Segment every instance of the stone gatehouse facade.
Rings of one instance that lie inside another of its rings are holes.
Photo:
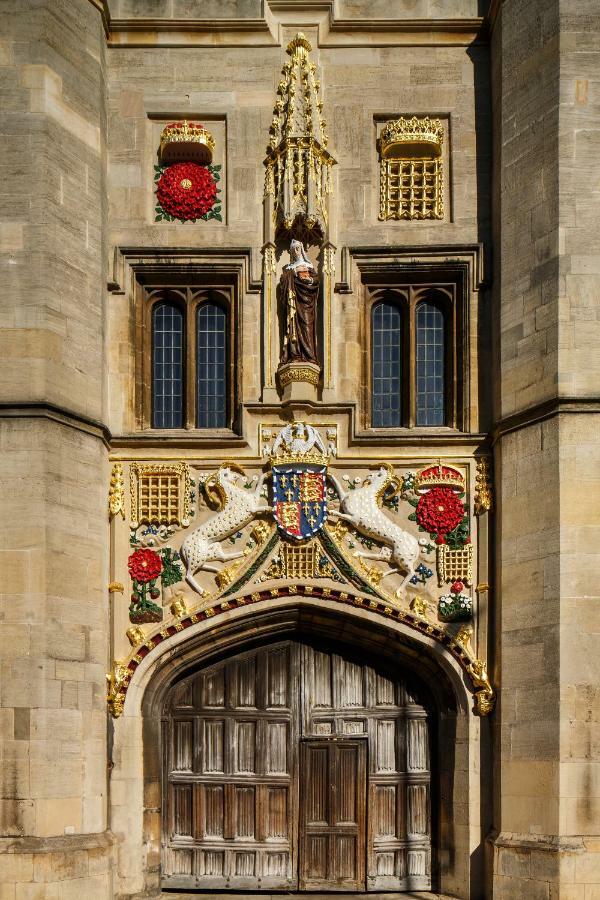
[[[600,12],[594,2],[555,0],[3,0],[2,79],[1,348],[0,899],[210,896],[324,893],[541,900],[593,900],[600,897],[600,768],[598,663],[599,385]]]

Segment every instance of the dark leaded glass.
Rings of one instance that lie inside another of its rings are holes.
[[[393,303],[382,301],[373,305],[372,312],[372,427],[396,427],[402,425],[401,416],[401,317],[399,308]]]
[[[226,333],[227,319],[226,313],[217,305],[209,302],[201,304],[197,312],[197,370],[196,374],[197,408],[197,428],[212,428],[225,427],[227,423]]]
[[[153,310],[152,405],[152,425],[157,428],[179,428],[183,426],[183,317],[181,312],[176,306],[166,303],[158,303]]]
[[[444,314],[438,307],[428,302],[420,302],[416,309],[416,424],[422,426],[440,426],[445,424],[444,345],[445,341]]]

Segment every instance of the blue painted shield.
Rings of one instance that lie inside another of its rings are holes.
[[[321,529],[327,520],[326,466],[299,464],[273,466],[273,513],[280,531],[285,536],[299,541],[311,538]]]

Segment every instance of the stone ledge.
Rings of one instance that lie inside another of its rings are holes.
[[[0,419],[20,419],[43,418],[98,438],[109,448],[111,437],[108,427],[101,422],[76,413],[54,404],[38,402],[11,403],[0,403]]]
[[[25,836],[21,837],[0,837],[0,854],[40,854],[72,852],[101,849],[111,849],[115,843],[115,836],[109,831],[97,833],[66,835],[61,835],[49,837]]]
[[[263,900],[283,900],[283,898],[304,898],[304,900],[418,900],[453,900],[450,896],[431,892],[373,893],[339,893],[287,892],[277,893],[255,892],[236,894],[229,891],[201,891],[174,893],[170,892],[153,895],[159,900],[188,900],[192,898],[210,900],[220,897],[224,900]],[[137,898],[130,898],[130,900],[137,900]],[[149,900],[152,895],[147,895]],[[141,895],[138,900],[143,900]]]
[[[492,445],[506,435],[536,424],[559,415],[570,414],[595,414],[600,413],[600,398],[568,398],[552,398],[505,417],[498,421],[492,430]]]
[[[495,837],[491,836],[487,839],[494,847],[516,849],[527,851],[564,852],[586,852],[586,839],[582,836],[564,836],[526,834],[507,832],[501,832]]]

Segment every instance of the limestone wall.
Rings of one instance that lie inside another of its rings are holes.
[[[496,222],[499,245],[494,285],[499,346],[497,470],[500,499],[498,545],[498,677],[502,683],[498,741],[499,762],[494,897],[594,897],[599,890],[597,793],[598,749],[595,739],[597,666],[595,646],[597,594],[595,530],[598,525],[597,431],[598,357],[598,292],[594,280],[598,248],[592,223],[597,164],[589,148],[598,146],[596,96],[590,89],[599,72],[600,20],[594,8],[567,3],[506,2],[500,10],[493,36],[498,176]]]
[[[331,232],[335,247],[336,281],[342,277],[342,248],[361,246],[464,246],[484,242],[489,251],[489,195],[490,117],[488,98],[488,51],[483,43],[467,46],[467,39],[448,37],[448,46],[419,37],[415,46],[379,46],[379,36],[360,31],[358,48],[342,40],[339,46],[319,46],[319,32],[314,13],[303,11],[304,25],[281,23],[277,42],[259,48],[235,45],[236,37],[227,38],[232,47],[114,46],[109,49],[108,144],[109,258],[119,258],[119,247],[164,247],[166,260],[173,247],[207,248],[250,247],[252,255],[252,275],[260,278],[263,223],[264,161],[277,86],[288,42],[301,26],[315,49],[311,55],[318,67],[331,150],[335,158]],[[379,221],[379,160],[376,143],[382,120],[418,114],[440,116],[446,128],[446,214],[443,221]],[[167,121],[188,116],[202,121],[216,138],[215,160],[222,164],[223,222],[173,223],[155,222],[153,179],[161,130]],[[355,403],[361,389],[363,343],[361,317],[363,300],[359,282],[350,294],[335,294],[332,303],[332,333],[333,385],[327,396],[333,401]],[[133,380],[134,362],[128,338],[132,324],[131,284],[121,285],[126,297],[114,296],[110,301],[111,389],[110,429],[117,434],[134,430],[131,399],[122,403]],[[260,359],[256,356],[255,327],[261,316],[261,297],[249,293],[243,298],[244,372],[242,403],[261,399]],[[486,385],[482,383],[480,396],[473,399],[474,408],[485,402]],[[286,253],[278,258],[276,278],[287,260]],[[485,321],[487,304],[484,298],[480,308]]]
[[[104,229],[105,41],[100,12],[86,0],[51,0],[23,5],[19,2],[3,3],[2,78],[3,175],[1,188],[2,360],[0,439],[2,508],[0,549],[2,662],[0,696],[2,735],[0,845],[0,893],[7,898],[58,896],[58,882],[65,882],[60,896],[110,897],[110,840],[105,833],[107,823],[105,675],[108,658],[107,558],[105,507],[106,448],[102,425],[106,403],[104,379]]]

